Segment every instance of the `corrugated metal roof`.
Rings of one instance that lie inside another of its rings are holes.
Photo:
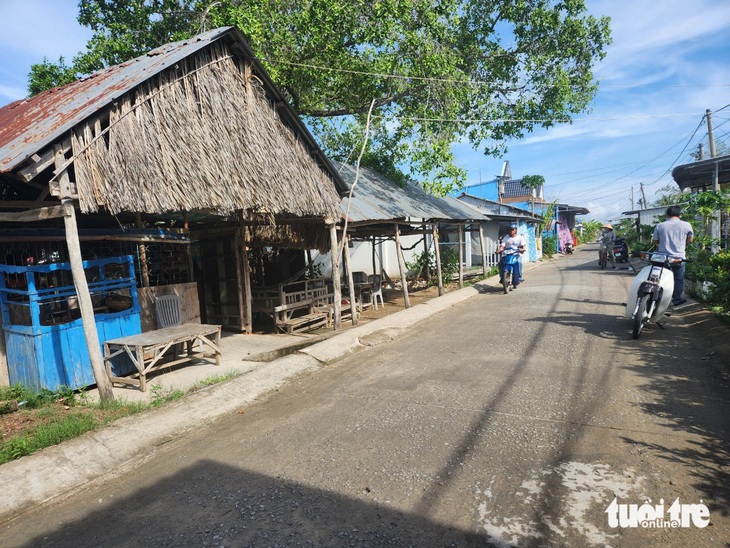
[[[341,204],[343,215],[348,214],[348,223],[375,221],[403,220],[417,222],[424,220],[461,221],[485,221],[490,219],[472,208],[465,207],[456,200],[449,198],[441,198],[430,195],[415,184],[409,184],[402,188],[397,184],[371,169],[361,167],[358,179],[348,211],[348,198],[344,197]],[[335,167],[344,181],[350,186],[354,183],[356,170],[353,166],[334,162]]]
[[[230,27],[210,31],[188,40],[167,44],[135,59],[104,69],[73,83],[46,91],[30,98],[18,100],[0,109],[0,171],[7,173],[27,158],[49,145],[74,126],[112,102],[131,89],[158,73],[172,66],[178,61],[198,51],[230,31]]]
[[[527,221],[539,221],[540,219],[530,214],[530,212],[517,207],[470,195],[466,193],[463,193],[456,198],[456,200],[483,212],[493,218],[506,219],[523,219]]]

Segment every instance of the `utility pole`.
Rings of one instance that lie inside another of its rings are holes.
[[[698,161],[700,161],[704,160],[704,150],[703,143],[699,143],[698,150]]]
[[[647,207],[647,203],[644,191],[643,183],[644,182],[640,183],[640,187],[642,198],[643,209],[646,209]]]
[[[631,210],[634,210],[634,203],[635,205],[634,198],[634,190],[632,186],[631,188]]]
[[[711,220],[710,225],[710,235],[713,242],[711,247],[714,254],[719,252],[720,229],[721,223],[721,212],[717,211],[715,215]],[[710,158],[716,158],[716,152],[712,122],[710,109],[706,109],[706,114],[708,129],[708,137],[710,149]],[[713,192],[718,193],[719,191],[719,165],[716,160],[714,167],[713,183],[712,188]]]
[[[712,113],[710,109],[706,109],[706,115],[708,130],[708,136],[710,151],[710,157],[715,159],[716,155],[716,150],[715,145],[713,128],[711,115]]]

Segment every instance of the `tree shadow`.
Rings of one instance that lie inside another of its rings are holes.
[[[352,498],[276,477],[271,477],[206,460],[126,496],[78,518],[70,520],[32,539],[22,540],[22,545],[63,547],[100,546],[294,546],[486,546],[486,536],[446,526],[416,515],[400,512],[373,501],[365,487],[360,498]]]

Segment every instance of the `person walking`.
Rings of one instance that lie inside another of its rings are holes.
[[[671,265],[674,278],[674,290],[672,296],[672,303],[675,307],[687,302],[683,295],[685,271],[686,245],[693,242],[693,230],[689,223],[681,220],[681,208],[677,206],[670,206],[666,212],[667,219],[655,227],[652,236],[653,243],[658,246],[658,251],[667,254],[673,261]]]

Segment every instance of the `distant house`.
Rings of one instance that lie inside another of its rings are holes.
[[[536,233],[537,226],[539,228],[540,219],[531,215],[528,211],[517,207],[470,195],[462,192],[456,199],[476,209],[489,217],[491,221],[484,224],[485,228],[485,235],[490,249],[496,250],[499,241],[506,233],[508,225],[514,222],[518,225],[518,233],[523,235],[528,243],[527,261],[537,261],[542,256],[541,245],[541,235]],[[472,242],[472,257],[475,256],[474,242]],[[498,258],[492,256],[495,265]]]
[[[712,190],[716,180],[719,188],[726,188],[730,187],[730,155],[724,155],[687,164],[679,165],[672,170],[672,177],[682,191],[689,190],[693,192]]]

